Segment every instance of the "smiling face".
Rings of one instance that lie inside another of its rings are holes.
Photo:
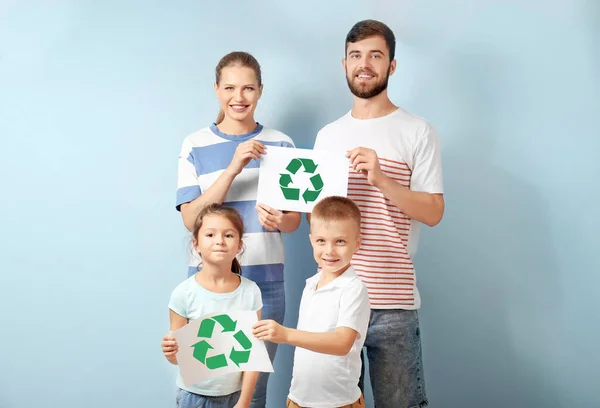
[[[359,98],[366,99],[372,98],[380,94],[387,89],[389,76],[394,73],[396,65],[395,60],[390,62],[390,56],[385,39],[380,36],[372,36],[353,43],[347,43],[346,57],[343,61],[347,82],[352,93]]]
[[[242,248],[242,242],[240,234],[235,225],[225,216],[217,214],[209,214],[202,217],[202,224],[194,240],[194,247],[201,257],[203,264],[207,265],[220,266],[230,269],[233,260]]]
[[[356,221],[352,219],[347,219],[326,221],[312,216],[310,225],[311,231],[310,238],[315,260],[322,269],[323,274],[337,273],[342,272],[349,266],[353,255],[359,249],[360,243],[360,228]]]
[[[223,68],[220,73],[219,83],[214,83],[215,91],[225,116],[237,121],[254,121],[254,112],[262,93],[262,86],[259,82],[256,74],[253,68],[237,65],[232,65]]]

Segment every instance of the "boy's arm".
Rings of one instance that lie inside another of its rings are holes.
[[[342,356],[346,355],[350,351],[358,333],[353,329],[346,327],[337,327],[334,332],[319,333],[302,331],[297,329],[285,328],[287,331],[287,339],[286,343],[298,347],[321,353]]]
[[[358,334],[355,330],[347,327],[337,327],[334,332],[328,332],[320,333],[303,331],[285,327],[272,320],[264,320],[255,324],[253,333],[258,339],[280,344],[284,343],[303,348],[316,352],[341,356],[348,354]]]

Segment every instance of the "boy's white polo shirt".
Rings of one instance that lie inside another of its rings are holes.
[[[360,354],[364,343],[370,316],[370,306],[367,288],[357,275],[353,267],[349,267],[342,275],[323,287],[316,289],[321,273],[315,275],[307,280],[301,299],[297,329],[310,332],[334,332],[337,327],[348,327],[356,331],[358,335],[349,353],[343,357],[319,353],[296,347],[294,357],[293,376],[289,395],[290,399],[299,405],[315,408],[324,408],[344,406],[352,403],[359,399],[361,392],[358,386],[361,369]]]

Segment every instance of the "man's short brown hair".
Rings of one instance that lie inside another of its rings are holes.
[[[380,36],[385,40],[389,53],[390,61],[394,60],[396,44],[395,36],[392,30],[385,24],[376,20],[364,20],[355,24],[347,34],[345,44],[345,52],[347,55],[348,44],[357,42],[373,36]]]

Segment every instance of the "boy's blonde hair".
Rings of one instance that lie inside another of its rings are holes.
[[[361,218],[360,210],[357,205],[351,200],[347,198],[339,196],[331,196],[326,198],[325,198],[318,202],[313,209],[311,215],[311,221],[314,219],[318,219],[326,222],[331,221],[350,220],[355,221],[360,232]]]

